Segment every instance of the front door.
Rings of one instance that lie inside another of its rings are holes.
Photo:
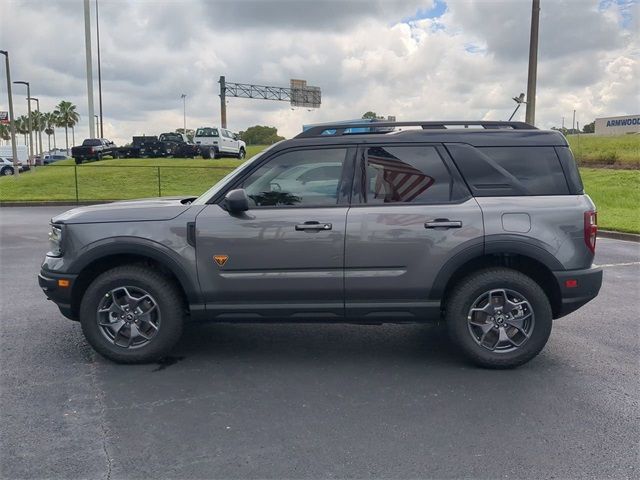
[[[359,156],[361,164],[357,169],[361,176],[354,181],[354,200],[348,214],[345,259],[345,304],[347,316],[360,319],[403,321],[414,321],[438,315],[440,306],[439,299],[432,296],[438,274],[448,260],[472,250],[479,254],[483,248],[483,224],[481,210],[477,203],[469,194],[442,147],[434,145],[382,145],[363,147],[363,154]]]
[[[216,319],[308,319],[333,317],[342,318],[344,314],[344,287],[343,270],[345,229],[351,176],[352,169],[344,167],[353,162],[353,152],[343,148],[309,148],[274,154],[231,188],[244,188],[250,199],[250,209],[242,214],[232,216],[223,207],[223,203],[207,205],[196,219],[196,250],[199,280],[209,314]]]

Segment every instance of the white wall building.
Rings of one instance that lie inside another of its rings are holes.
[[[615,117],[597,118],[595,120],[595,135],[617,135],[629,133],[640,133],[640,114],[635,115],[619,116]]]

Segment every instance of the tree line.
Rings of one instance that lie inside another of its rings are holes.
[[[33,132],[44,132],[47,136],[48,146],[48,150],[51,151],[51,138],[53,135],[53,147],[57,149],[56,140],[56,128],[64,128],[65,132],[65,148],[69,151],[69,129],[71,129],[72,137],[72,145],[75,145],[75,126],[79,123],[80,116],[77,112],[77,107],[70,102],[62,100],[52,112],[45,112],[31,111],[31,128]],[[24,144],[27,145],[29,133],[29,119],[28,115],[22,115],[14,119],[15,124],[16,134],[23,136]],[[5,124],[0,124],[0,139],[9,142],[11,137],[10,123]]]

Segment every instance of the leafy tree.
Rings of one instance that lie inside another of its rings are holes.
[[[57,106],[54,112],[58,120],[57,125],[65,129],[65,143],[67,151],[69,150],[68,141],[68,128],[73,128],[78,122],[80,117],[76,110],[76,106],[68,101],[61,101]]]
[[[51,151],[51,136],[53,135],[54,144],[54,148],[56,148],[55,128],[58,122],[55,112],[47,112],[43,114],[43,120],[45,128],[44,131],[47,135],[48,139],[48,150]]]
[[[249,145],[269,145],[284,139],[284,137],[277,135],[277,127],[272,127],[257,125],[250,127],[245,131],[239,131],[239,137]]]
[[[24,145],[27,145],[27,136],[29,132],[29,122],[27,116],[23,115],[15,119],[17,133],[22,134],[24,138]]]
[[[584,134],[585,133],[594,133],[595,131],[595,121],[592,122],[584,125],[582,130]]]
[[[195,131],[192,129],[187,129],[186,131],[186,135],[188,139],[188,140],[192,142],[195,134]],[[184,128],[178,128],[174,131],[177,133],[181,134],[185,134],[185,132]]]
[[[0,140],[9,142],[10,138],[10,129],[8,124],[0,124]]]
[[[362,119],[369,119],[374,120],[378,119],[382,119],[385,117],[379,116],[375,113],[377,112],[370,111],[368,111],[362,115]]]

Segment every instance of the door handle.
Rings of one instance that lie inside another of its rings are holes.
[[[432,221],[425,222],[424,226],[428,229],[431,228],[462,228],[462,221],[451,221],[447,219],[436,219]]]
[[[296,231],[319,231],[323,230],[326,231],[332,229],[332,223],[322,223],[315,221],[309,221],[302,224],[298,224],[294,227]]]

